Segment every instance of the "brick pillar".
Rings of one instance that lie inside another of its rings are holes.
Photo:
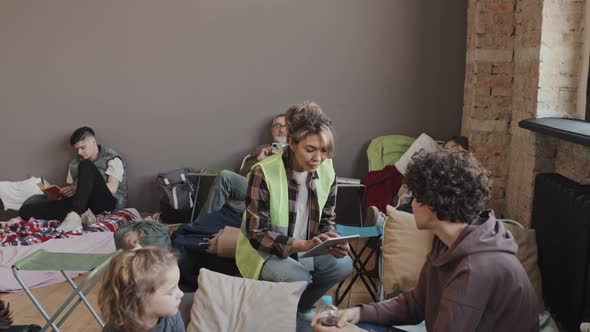
[[[533,186],[535,174],[531,171],[535,168],[536,150],[536,135],[532,132],[518,128],[518,122],[522,120],[536,117],[537,107],[537,96],[539,77],[539,69],[542,21],[542,0],[518,0],[516,12],[514,84],[513,89],[513,109],[510,130],[511,137],[510,150],[509,171],[505,210],[506,216],[529,225],[532,203]]]
[[[508,171],[508,147],[510,143],[509,127],[511,118],[513,99],[514,43],[515,15],[516,1],[492,1],[470,0],[468,4],[468,15],[466,71],[462,125],[462,133],[469,137],[473,154],[491,171],[493,179],[493,195],[489,206],[494,209],[498,215],[502,215],[503,211]]]

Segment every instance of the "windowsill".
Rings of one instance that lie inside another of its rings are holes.
[[[582,120],[559,118],[539,118],[535,119],[529,119],[523,120],[518,123],[519,127],[543,134],[549,136],[556,137],[568,141],[586,146],[590,146],[590,122]]]

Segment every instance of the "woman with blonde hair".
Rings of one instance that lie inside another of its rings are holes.
[[[113,257],[102,279],[102,285],[98,297],[98,301],[103,317],[107,323],[102,332],[115,332],[124,331],[141,332],[146,331],[169,332],[185,332],[184,324],[178,310],[183,294],[178,287],[178,283],[180,275],[176,256],[164,247],[150,246],[143,248],[139,245],[139,235],[135,232],[128,232],[124,238],[125,249]]]
[[[299,317],[306,320],[313,318],[313,304],[334,285],[347,277],[352,271],[352,260],[348,256],[349,244],[340,244],[329,248],[330,255],[302,258],[298,254],[309,250],[326,239],[340,237],[335,231],[336,179],[331,158],[334,154],[334,136],[333,123],[315,102],[305,102],[290,107],[285,115],[288,134],[288,146],[283,153],[274,155],[260,162],[253,167],[249,176],[246,198],[246,206],[236,252],[236,261],[241,274],[247,278],[278,282],[307,281],[308,285],[300,299],[298,307]]]

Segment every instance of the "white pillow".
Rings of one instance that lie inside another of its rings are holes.
[[[260,281],[229,276],[202,268],[199,272],[198,283],[199,287],[194,297],[187,332],[232,331],[296,331],[296,320],[297,306],[301,295],[307,286],[305,281],[289,283]]]
[[[37,177],[30,177],[29,179],[21,181],[0,181],[0,198],[4,204],[5,209],[19,210],[25,200],[31,196],[40,194],[44,194],[37,185],[42,180]]]
[[[412,144],[405,153],[401,156],[399,160],[394,164],[396,168],[402,175],[406,174],[407,167],[412,158],[414,154],[422,150],[429,152],[433,152],[437,151],[441,149],[440,145],[434,140],[426,134],[422,133]]]

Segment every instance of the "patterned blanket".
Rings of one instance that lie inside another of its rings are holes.
[[[97,215],[97,222],[82,229],[64,233],[55,230],[62,222],[58,220],[39,220],[31,219],[27,221],[20,219],[16,221],[0,222],[0,246],[26,246],[47,241],[56,238],[68,238],[90,232],[113,232],[120,226],[130,221],[138,220],[137,215],[128,210],[122,209],[109,214],[101,214]]]

